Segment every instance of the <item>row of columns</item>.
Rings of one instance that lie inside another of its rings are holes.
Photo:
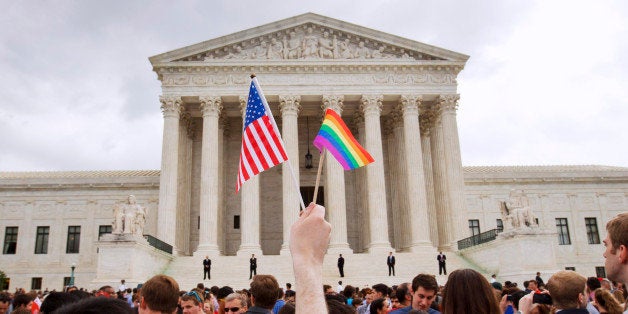
[[[464,230],[464,187],[456,118],[457,95],[442,95],[430,106],[423,105],[421,96],[403,95],[395,112],[397,122],[393,129],[396,151],[390,155],[390,170],[395,176],[392,190],[394,194],[393,213],[396,227],[403,229],[395,234],[398,249],[412,251],[433,246],[449,249],[455,240],[463,237],[460,230]],[[363,196],[367,219],[368,238],[365,242],[368,251],[374,253],[392,251],[388,230],[388,217],[382,135],[380,122],[383,95],[362,95],[359,114],[364,119],[357,124],[361,141],[376,161],[359,171],[357,184],[365,184],[356,191]],[[221,97],[200,97],[200,107],[203,119],[201,159],[199,244],[196,253],[213,255],[220,254],[221,231],[219,227],[221,202],[221,149],[222,133],[219,121],[222,109]],[[179,121],[181,113],[181,98],[161,97],[164,126],[157,235],[159,239],[174,246],[177,252],[177,210]],[[351,252],[347,236],[346,207],[344,170],[329,154],[325,160],[325,200],[332,229],[329,252]],[[241,244],[237,254],[261,254],[260,227],[260,190],[259,177],[255,176],[244,184],[241,191],[241,224],[246,227],[241,229]],[[297,118],[300,110],[300,95],[279,95],[282,121],[282,134],[289,159],[299,165]],[[283,215],[283,242],[280,254],[289,254],[289,228],[297,218],[300,201],[290,171],[282,171]],[[322,110],[330,108],[342,114],[344,97],[340,95],[323,95]],[[243,96],[239,99],[243,116],[247,99]],[[294,167],[295,178],[299,183],[299,167]]]

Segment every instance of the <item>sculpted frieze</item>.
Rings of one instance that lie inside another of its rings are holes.
[[[210,61],[215,59],[228,60],[288,60],[309,59],[332,60],[367,59],[431,60],[445,60],[428,54],[415,51],[409,51],[399,47],[334,29],[313,24],[306,24],[293,28],[279,31],[241,42],[210,50],[180,59],[175,61]]]

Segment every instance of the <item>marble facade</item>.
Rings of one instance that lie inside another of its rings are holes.
[[[457,252],[457,241],[470,236],[469,220],[477,220],[481,231],[497,228],[501,204],[513,189],[525,191],[541,228],[555,232],[557,218],[566,218],[572,231],[571,245],[552,245],[554,260],[545,269],[550,270],[573,266],[592,276],[596,266],[603,265],[601,244],[588,242],[584,218],[596,218],[600,240],[605,236],[604,223],[615,214],[627,210],[628,168],[592,166],[502,167],[462,167],[456,115],[460,99],[456,78],[468,59],[466,55],[314,14],[308,13],[154,56],[150,60],[163,88],[159,101],[164,121],[161,171],[19,173],[0,173],[0,231],[6,233],[7,227],[18,227],[16,254],[0,254],[0,265],[12,280],[11,286],[30,287],[30,278],[41,277],[59,287],[71,263],[78,263],[77,276],[85,282],[100,283],[108,280],[98,265],[98,247],[116,251],[110,244],[99,246],[99,226],[111,225],[114,204],[124,202],[131,193],[146,210],[145,232],[173,246],[172,268],[157,260],[154,271],[175,274],[184,261],[200,261],[205,255],[234,263],[243,256],[274,256],[279,263],[289,264],[289,227],[298,215],[299,203],[289,172],[279,165],[246,182],[238,195],[234,193],[240,151],[243,106],[246,102],[250,74],[255,72],[277,121],[303,194],[315,184],[316,168],[304,168],[304,153],[312,148],[314,166],[320,158],[311,144],[326,108],[338,111],[361,143],[375,157],[375,164],[347,173],[331,158],[326,158],[322,186],[332,232],[329,255],[359,256],[371,262],[390,251],[421,259],[439,250],[448,251],[453,264],[462,267],[472,261],[485,273],[507,268],[490,259],[490,248],[479,246]],[[65,253],[65,237],[68,226],[81,226],[80,254]],[[49,248],[47,254],[33,254],[38,226],[50,226]],[[527,247],[531,240],[516,242]]]

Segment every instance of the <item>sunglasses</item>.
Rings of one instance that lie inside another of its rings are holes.
[[[232,312],[234,313],[239,311],[241,309],[238,307],[232,307],[230,308],[225,308],[224,311],[227,312]]]
[[[189,296],[194,296],[195,298],[196,299],[197,299],[199,303],[203,303],[203,302],[198,294],[194,291],[191,291],[185,294]]]

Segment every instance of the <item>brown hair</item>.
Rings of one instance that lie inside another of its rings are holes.
[[[165,275],[156,275],[146,282],[142,287],[141,292],[141,296],[151,310],[155,311],[159,311],[163,313],[172,313],[177,307],[179,296],[179,284],[172,278]]]
[[[628,247],[628,213],[621,213],[609,221],[606,226],[607,231],[612,244],[612,254],[615,254],[615,250],[619,248],[622,245]]]
[[[553,300],[553,304],[556,308],[563,309],[571,309],[578,308],[580,304],[578,298],[579,294],[584,294],[586,283],[586,278],[573,271],[564,270],[556,273],[548,280],[547,287]]]
[[[419,287],[423,287],[426,290],[430,290],[436,292],[438,292],[438,284],[435,278],[435,276],[426,274],[420,274],[415,277],[414,278],[412,282],[412,289],[413,291],[417,291]]]
[[[617,313],[621,314],[623,310],[620,304],[611,293],[607,290],[601,288],[597,288],[594,293],[595,302],[600,306],[605,309],[606,309],[607,313],[612,314]]]
[[[474,270],[470,269],[459,269],[450,273],[448,280],[444,288],[441,313],[446,314],[471,313],[483,313],[500,314],[499,304],[490,284],[481,274]]]
[[[254,305],[263,308],[272,309],[274,305],[277,300],[277,289],[279,289],[278,283],[274,276],[270,275],[255,275],[250,285],[250,292],[254,299]]]

